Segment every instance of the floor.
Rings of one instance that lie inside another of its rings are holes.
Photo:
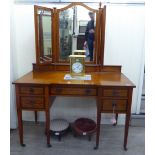
[[[44,124],[41,123],[36,125],[32,123],[30,123],[24,122],[24,141],[26,145],[26,147],[20,147],[19,142],[18,131],[16,130],[11,131],[10,138],[10,151],[11,151],[10,155],[144,155],[145,153],[145,128],[141,126],[137,127],[133,126],[130,127],[128,141],[128,151],[124,151],[123,148],[123,142],[124,126],[120,126],[104,125],[101,126],[100,145],[99,149],[97,150],[93,150],[93,148],[95,144],[95,134],[89,142],[87,137],[79,137],[81,136],[75,137],[71,134],[73,133],[67,133],[67,134],[63,136],[61,141],[58,141],[57,137],[52,137],[51,143],[52,147],[47,149],[46,144],[46,138],[44,134]]]

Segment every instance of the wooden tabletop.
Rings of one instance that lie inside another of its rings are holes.
[[[126,76],[121,73],[113,72],[93,72],[88,74],[91,75],[91,80],[64,80],[64,76],[69,73],[67,72],[35,72],[31,71],[17,80],[12,83],[15,84],[65,84],[72,85],[70,84],[79,85],[89,85],[106,86],[124,86],[135,87],[135,86]]]

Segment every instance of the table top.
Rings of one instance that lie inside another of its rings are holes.
[[[64,80],[64,76],[67,74],[69,74],[69,72],[34,72],[32,71],[13,82],[13,84],[49,84],[57,84],[74,85],[87,85],[92,86],[90,85],[103,86],[124,86],[135,87],[135,86],[124,74],[115,72],[92,72],[87,74],[90,75],[91,75],[91,80]]]

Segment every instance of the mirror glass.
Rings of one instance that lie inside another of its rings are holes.
[[[59,15],[59,36],[60,42],[59,46],[60,50],[60,60],[63,61],[69,60],[69,55],[74,54],[79,54],[86,55],[86,57],[85,61],[89,62],[90,61],[94,61],[95,38],[96,15],[94,12],[92,12],[81,6],[75,6],[66,10],[61,11]]]
[[[39,33],[37,34],[39,34],[38,39],[39,37],[39,44],[40,58],[40,62],[47,62],[52,60],[52,43],[51,45],[52,40],[51,35],[52,35],[51,26],[52,23],[50,22],[52,21],[51,18],[51,11],[42,10],[38,10],[38,29]]]

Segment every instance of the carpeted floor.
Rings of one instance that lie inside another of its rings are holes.
[[[90,141],[89,142],[87,137],[74,137],[72,133],[68,133],[62,137],[62,139],[60,142],[56,137],[52,137],[51,141],[52,147],[47,149],[46,144],[46,138],[44,134],[44,126],[42,123],[37,125],[30,123],[24,123],[24,142],[26,145],[26,147],[21,147],[19,143],[18,130],[15,130],[11,131],[10,138],[10,154],[13,155],[144,155],[145,153],[145,128],[143,127],[133,127],[131,126],[129,130],[128,145],[128,151],[123,151],[123,146],[124,126],[117,126],[115,127],[111,125],[101,125],[100,145],[98,150],[94,150],[93,148],[95,145],[95,135],[92,136],[92,140]]]

